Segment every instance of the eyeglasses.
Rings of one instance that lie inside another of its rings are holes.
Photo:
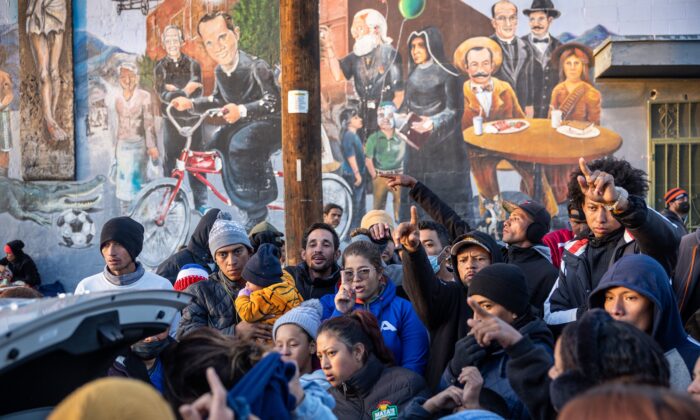
[[[355,271],[348,269],[342,271],[343,279],[344,281],[353,282],[357,277],[357,281],[364,281],[368,279],[372,270],[371,268],[362,268]]]
[[[518,19],[516,15],[511,15],[513,16],[499,16],[494,19],[500,23],[504,23],[507,21],[512,23],[517,22]]]

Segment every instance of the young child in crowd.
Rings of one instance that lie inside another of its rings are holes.
[[[271,244],[263,244],[246,264],[243,270],[242,277],[246,282],[246,287],[240,291],[235,302],[235,307],[238,314],[245,322],[262,322],[272,326],[279,317],[301,303],[303,299],[294,285],[294,281],[288,275],[284,277],[280,261],[280,254],[278,248]]]

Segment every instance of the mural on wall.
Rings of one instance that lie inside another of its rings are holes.
[[[67,0],[18,0],[18,25],[20,46],[21,82],[21,154],[22,160],[21,173],[24,180],[48,180],[73,179],[75,170],[73,127],[73,91],[71,2]]]

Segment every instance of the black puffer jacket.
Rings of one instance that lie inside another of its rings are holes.
[[[539,244],[533,246],[525,248],[511,245],[507,249],[507,255],[505,259],[507,263],[518,266],[524,273],[528,286],[530,298],[530,303],[536,311],[534,315],[543,316],[543,306],[558,276],[558,270],[552,265],[549,247]]]
[[[24,244],[21,240],[13,240],[7,244],[12,250],[15,260],[10,262],[6,257],[0,260],[0,264],[8,267],[13,274],[12,281],[21,281],[32,287],[38,287],[41,283],[41,279],[36,266],[32,258],[23,252]]]
[[[187,264],[200,264],[207,272],[211,274],[209,266],[213,261],[208,245],[209,233],[220,211],[219,209],[212,209],[205,214],[200,220],[191,237],[186,249],[177,252],[161,263],[156,270],[156,274],[168,279],[173,285],[181,268]]]
[[[336,286],[341,278],[340,267],[334,262],[332,272],[328,277],[312,279],[309,275],[309,268],[305,261],[295,266],[288,266],[284,268],[295,280],[295,286],[305,300],[312,299],[319,299],[326,295],[336,293]]]
[[[233,304],[238,293],[245,285],[243,281],[239,283],[229,280],[220,271],[210,275],[208,279],[191,285],[184,291],[194,296],[192,302],[183,309],[177,333],[177,340],[191,331],[203,327],[212,327],[227,335],[233,335],[235,326],[240,320]]]
[[[370,355],[365,365],[354,375],[338,387],[334,387],[329,390],[336,402],[333,412],[341,420],[358,420],[380,418],[405,418],[404,414],[415,397],[427,398],[431,396],[423,378],[410,370],[400,367],[386,367],[375,356]],[[381,416],[380,410],[387,410],[386,415]],[[372,413],[376,411],[376,416]]]
[[[415,252],[401,251],[404,271],[403,287],[420,318],[429,330],[430,338],[430,355],[425,372],[426,379],[431,389],[435,389],[439,384],[441,375],[447,364],[453,355],[456,341],[466,335],[469,330],[466,321],[472,316],[472,312],[466,302],[467,296],[467,289],[462,283],[455,269],[455,282],[443,282],[436,277],[433,271],[422,244]],[[502,253],[496,242],[486,234],[478,231],[472,231],[455,239],[455,243],[469,236],[473,236],[483,243],[491,247],[491,263],[502,262]],[[452,266],[457,267],[456,257],[452,257]]]

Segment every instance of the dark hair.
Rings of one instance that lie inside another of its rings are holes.
[[[362,358],[365,363],[369,354],[373,354],[382,362],[387,365],[392,365],[394,362],[393,355],[386,345],[380,331],[377,319],[371,312],[363,310],[356,310],[348,314],[328,319],[322,323],[318,331],[318,337],[323,333],[333,334],[350,349],[356,344],[362,343],[366,351]]]
[[[606,157],[589,163],[588,166],[592,172],[597,170],[608,173],[613,176],[615,185],[624,188],[631,195],[642,197],[646,195],[649,187],[649,183],[646,172],[640,169],[635,168],[627,161],[610,157]],[[583,207],[585,197],[581,190],[577,177],[583,175],[579,168],[571,172],[568,184],[568,199],[576,206]]]
[[[698,418],[698,412],[700,408],[689,396],[659,387],[634,385],[607,384],[592,389],[584,394],[575,398],[563,408],[558,418],[564,420],[568,419],[583,420],[593,420],[604,419],[633,420],[644,419],[667,420]]]
[[[507,3],[512,5],[515,7],[516,17],[518,12],[518,6],[513,3],[509,1],[505,0],[500,0],[502,1],[498,1],[492,4],[491,11],[492,18],[495,18],[495,7],[500,3]]]
[[[348,256],[360,256],[366,258],[370,263],[376,269],[378,273],[381,273],[383,267],[381,253],[377,245],[369,241],[363,240],[351,243],[343,251],[341,262],[344,267],[345,261]]]
[[[34,289],[30,287],[23,287],[10,287],[0,291],[0,298],[25,299],[31,299],[44,298],[43,294]]]
[[[564,371],[575,371],[594,385],[610,382],[641,384],[668,387],[670,378],[669,366],[662,350],[653,338],[629,323],[614,320],[603,309],[595,309],[586,313],[578,322],[568,325],[562,333],[560,347]]]
[[[450,236],[447,230],[444,225],[438,223],[431,220],[423,220],[419,222],[418,227],[419,231],[422,230],[431,230],[436,232],[441,243],[443,247],[450,245]]]
[[[314,231],[319,229],[327,231],[331,233],[333,238],[334,250],[339,250],[340,241],[337,233],[333,227],[325,223],[319,222],[311,225],[305,230],[302,239],[302,248],[305,249],[307,245],[309,235]]]
[[[197,32],[200,37],[202,36],[200,30],[200,25],[207,22],[211,21],[221,16],[224,20],[227,28],[232,31],[235,31],[236,27],[235,22],[234,24],[233,19],[228,13],[221,11],[213,13],[208,13],[201,17],[197,25]]]
[[[347,130],[347,126],[352,117],[359,115],[358,111],[355,107],[351,107],[343,109],[339,116],[339,121],[341,128]]]
[[[339,209],[342,213],[343,210],[342,207],[337,204],[333,203],[327,203],[323,208],[323,213],[324,215],[328,214],[331,210],[335,209]]]
[[[468,54],[473,51],[477,52],[483,50],[487,50],[489,54],[491,62],[492,60],[493,62],[493,54],[492,49],[480,46],[479,47],[475,47],[470,49],[466,52],[464,56],[464,60],[467,66],[468,66]]]
[[[206,376],[206,370],[209,366],[214,368],[226,389],[231,389],[263,356],[265,349],[254,342],[225,336],[218,331],[208,327],[204,327],[193,331],[182,338],[179,343],[173,345],[162,353],[164,395],[176,411],[181,404],[190,403],[210,390]]]

